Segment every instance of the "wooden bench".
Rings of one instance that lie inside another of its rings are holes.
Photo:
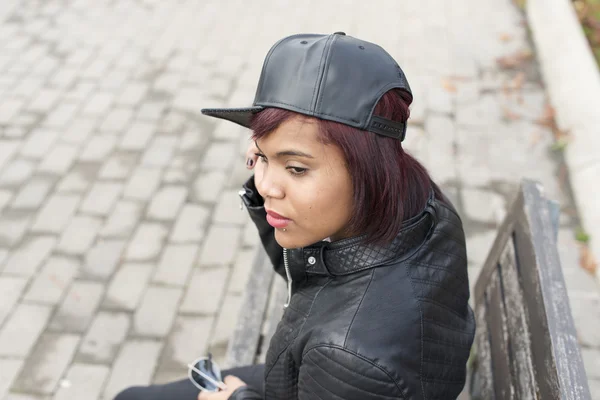
[[[472,297],[477,325],[476,337],[468,367],[467,385],[460,399],[487,400],[524,399],[591,399],[570,308],[556,244],[557,240],[559,209],[557,204],[546,199],[540,184],[530,181],[523,181],[499,231],[476,283]],[[256,254],[237,326],[231,338],[227,353],[228,366],[243,365],[263,362],[268,343],[281,316],[285,299],[285,283],[275,274],[262,247]]]

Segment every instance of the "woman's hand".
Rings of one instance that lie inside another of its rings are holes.
[[[227,400],[232,395],[234,391],[241,387],[246,385],[243,381],[236,377],[231,375],[225,377],[224,382],[227,388],[226,390],[222,390],[217,392],[209,392],[201,391],[198,396],[198,400]]]

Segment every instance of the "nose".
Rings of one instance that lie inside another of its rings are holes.
[[[257,168],[255,171],[255,185],[259,193],[263,198],[270,197],[276,199],[281,199],[286,195],[276,175],[273,170],[269,171],[269,168]]]

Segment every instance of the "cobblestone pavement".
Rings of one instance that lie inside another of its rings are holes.
[[[471,278],[474,282],[509,198],[522,175],[540,180],[551,196],[563,204],[560,247],[565,276],[593,391],[600,393],[600,297],[597,283],[579,267],[577,243],[572,239],[576,220],[559,158],[551,150],[552,132],[536,122],[544,113],[545,95],[535,62],[526,58],[531,48],[522,16],[509,0],[330,1],[151,0],[22,1],[4,0],[0,2],[0,151],[0,399],[110,399],[125,386],[184,378],[187,362],[211,349],[221,360],[236,317],[257,238],[235,192],[248,175],[242,158],[248,134],[232,124],[201,117],[200,107],[248,105],[252,101],[263,58],[270,46],[283,35],[306,31],[329,33],[340,30],[380,44],[398,59],[414,88],[415,98],[406,148],[421,159],[459,207],[467,228]]]

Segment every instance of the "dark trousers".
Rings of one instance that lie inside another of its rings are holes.
[[[185,379],[161,385],[139,386],[130,387],[119,393],[113,400],[196,400],[200,390],[187,379]],[[263,389],[264,375],[264,364],[229,369],[221,372],[224,379],[227,375],[232,375],[236,376],[253,388],[262,393]]]

